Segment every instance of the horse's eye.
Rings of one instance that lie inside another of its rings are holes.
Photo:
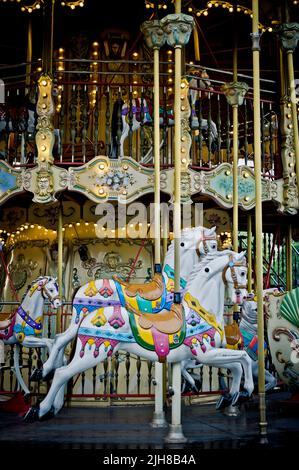
[[[181,242],[180,246],[183,247],[185,246],[185,243],[183,242]]]
[[[205,272],[208,273],[209,272],[209,268],[205,268]]]
[[[241,272],[241,276],[245,276],[245,272]]]

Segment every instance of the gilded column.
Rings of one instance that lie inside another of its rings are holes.
[[[174,104],[175,128],[174,146],[175,150],[174,161],[175,165],[174,188],[174,242],[175,246],[174,263],[175,270],[174,289],[174,301],[179,304],[181,303],[180,284],[180,243],[181,221],[181,176],[182,156],[181,149],[182,145],[181,124],[181,69],[182,47],[189,41],[192,30],[194,26],[194,21],[192,17],[181,13],[181,0],[175,0],[175,14],[170,14],[161,20],[168,45],[175,48],[175,100]],[[186,441],[182,431],[181,420],[181,367],[180,363],[173,364],[172,385],[174,394],[172,401],[172,421],[166,441],[172,443],[182,443]]]
[[[285,114],[288,119],[292,118],[292,122],[289,121],[288,128],[292,130],[293,136],[294,149],[297,181],[297,206],[298,208],[299,186],[299,138],[298,129],[297,106],[295,88],[294,68],[293,59],[293,53],[297,46],[299,38],[299,23],[284,23],[279,27],[278,31],[281,43],[281,47],[287,56],[288,75],[289,83],[290,102],[288,107],[289,109]],[[294,172],[292,157],[292,150],[285,155],[282,155],[288,160],[286,167],[289,171],[291,178],[295,175]],[[285,175],[286,178],[287,171],[284,171]],[[291,113],[287,112],[291,110]],[[290,182],[292,184],[292,178]]]
[[[159,110],[160,106],[159,91],[159,51],[165,42],[165,35],[159,20],[145,21],[141,27],[141,31],[143,32],[147,46],[154,51],[154,253],[155,273],[162,273],[161,262],[161,229],[160,206],[160,115]],[[165,427],[166,423],[163,408],[163,382],[163,364],[155,362],[155,410],[152,425],[154,427]]]
[[[254,163],[256,200],[255,203],[255,229],[256,251],[255,262],[256,260],[256,283],[257,305],[258,327],[258,383],[259,397],[260,419],[259,425],[260,431],[260,443],[267,443],[266,401],[265,400],[265,367],[264,344],[264,323],[263,300],[263,248],[262,225],[262,195],[261,172],[261,139],[260,116],[260,33],[258,28],[259,16],[259,0],[252,0],[252,10],[253,14],[252,29],[253,76],[254,112]]]
[[[244,98],[249,88],[247,84],[243,82],[233,81],[233,82],[224,84],[222,87],[222,91],[223,91],[226,97],[228,103],[233,109],[233,250],[238,252],[238,204],[239,200],[238,195],[238,107],[242,105],[244,101]]]

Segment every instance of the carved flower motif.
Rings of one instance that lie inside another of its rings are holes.
[[[131,176],[128,172],[124,172],[119,170],[110,170],[109,172],[102,176],[96,179],[96,183],[102,186],[106,186],[115,191],[117,191],[124,188],[127,188],[129,185],[134,183],[134,179],[132,175]]]

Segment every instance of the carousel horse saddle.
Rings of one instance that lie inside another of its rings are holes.
[[[231,325],[227,325],[224,327],[225,331],[226,340],[228,349],[242,349],[243,347],[243,339],[238,324],[234,321]]]
[[[162,296],[164,287],[163,283],[162,274],[156,273],[153,278],[151,282],[143,284],[132,284],[124,281],[114,276],[112,278],[124,287],[125,292],[128,297],[135,297],[138,295],[143,299],[152,301],[158,299]]]
[[[132,310],[139,318],[139,326],[146,330],[150,329],[153,327],[161,333],[169,335],[174,334],[179,332],[183,325],[183,316],[182,305],[178,304],[172,304],[170,310],[165,309],[158,313],[153,314],[149,313],[140,312],[136,310]]]
[[[0,331],[6,330],[11,324],[12,322],[14,317],[14,313],[10,313],[6,318],[2,318],[2,315],[0,318],[1,318],[0,323]]]

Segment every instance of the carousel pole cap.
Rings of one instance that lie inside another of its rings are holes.
[[[161,274],[162,272],[162,267],[160,263],[156,263],[158,264],[154,264],[154,273],[156,273]]]

